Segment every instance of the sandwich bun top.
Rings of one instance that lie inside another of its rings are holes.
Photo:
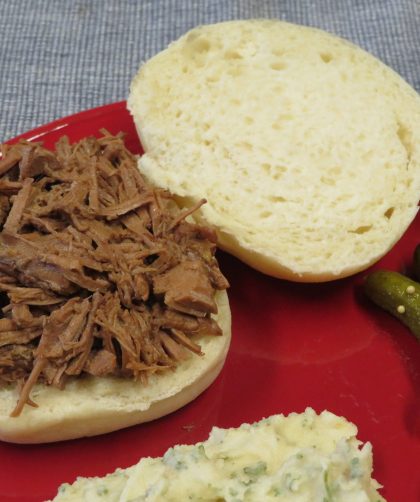
[[[129,378],[105,377],[80,377],[69,380],[63,390],[37,383],[30,395],[38,405],[37,409],[26,405],[18,417],[9,417],[18,397],[17,385],[0,386],[0,440],[17,443],[45,443],[102,434],[137,424],[153,420],[177,410],[194,399],[208,387],[219,374],[224,364],[231,340],[231,319],[229,303],[226,291],[219,291],[215,293],[219,313],[214,316],[223,332],[222,336],[203,336],[195,339],[200,345],[204,356],[189,354],[189,358],[178,364],[175,369],[150,375],[147,384]]]
[[[274,20],[249,20],[228,22],[199,27],[190,31],[142,66],[132,82],[128,107],[133,116],[145,153],[139,161],[142,171],[152,183],[169,189],[185,207],[204,197],[208,201],[193,217],[217,229],[220,246],[262,272],[288,280],[315,282],[332,280],[353,274],[368,267],[380,258],[397,242],[416,215],[420,189],[420,97],[401,77],[368,53],[344,40],[319,30]]]

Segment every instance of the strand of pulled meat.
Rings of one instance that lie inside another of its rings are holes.
[[[4,224],[3,230],[6,232],[11,233],[15,231],[19,226],[20,220],[22,216],[30,195],[33,179],[27,177],[23,182],[21,189],[15,197],[12,208]]]
[[[229,287],[215,259],[216,236],[212,230],[185,221],[206,202],[202,200],[180,212],[169,193],[149,186],[137,169],[135,157],[125,148],[122,135],[113,136],[104,130],[101,138],[86,138],[72,146],[65,136],[58,141],[54,154],[37,143],[22,141],[15,145],[3,145],[0,164],[0,289],[3,316],[0,320],[0,383],[18,383],[20,389],[18,402],[11,416],[18,416],[26,404],[35,405],[29,395],[37,382],[62,388],[68,379],[86,375],[134,378],[146,383],[149,374],[174,367],[191,353],[203,355],[197,339],[204,334],[218,336],[223,333],[210,315],[218,312],[214,298],[215,290]]]
[[[37,381],[41,373],[45,367],[47,363],[47,359],[40,359],[35,362],[32,370],[28,378],[21,389],[17,404],[9,416],[16,417],[20,415],[25,404],[30,402],[32,406],[37,406],[29,397],[31,390]]]

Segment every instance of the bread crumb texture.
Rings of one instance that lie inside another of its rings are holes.
[[[368,53],[346,41],[319,30],[274,20],[252,20],[221,23],[193,29],[143,65],[132,83],[128,106],[133,115],[146,153],[140,159],[141,169],[152,182],[169,189],[187,205],[203,197],[209,202],[199,210],[199,219],[217,228],[221,246],[263,272],[293,280],[322,281],[349,275],[367,267],[386,253],[401,236],[416,215],[420,186],[420,97],[401,77]]]

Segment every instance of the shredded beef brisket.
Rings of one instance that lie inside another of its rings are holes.
[[[223,334],[211,315],[217,312],[214,293],[229,286],[215,259],[216,237],[212,230],[188,222],[184,219],[206,201],[200,201],[193,207],[181,212],[167,191],[154,188],[145,181],[137,168],[136,158],[125,148],[122,135],[113,136],[104,130],[101,138],[88,137],[72,146],[66,137],[60,139],[53,153],[36,143],[21,141],[14,145],[2,145],[0,165],[0,295],[2,299],[0,315],[0,383],[19,383],[20,395],[13,416],[18,416],[25,404],[31,404],[30,391],[37,381],[62,388],[68,378],[88,374],[100,377],[111,375],[139,379],[146,383],[148,374],[172,368],[190,352],[201,354],[201,347],[195,338],[205,334],[217,336]]]

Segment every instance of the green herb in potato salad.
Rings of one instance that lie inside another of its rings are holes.
[[[181,501],[202,502],[245,502],[280,501],[305,502],[384,502],[384,498],[377,492],[380,486],[372,477],[372,449],[370,443],[363,444],[356,439],[357,429],[355,425],[327,411],[318,415],[309,407],[303,414],[292,413],[288,416],[276,415],[252,424],[244,424],[237,428],[225,429],[214,427],[207,441],[193,445],[179,445],[169,449],[162,458],[144,458],[137,465],[102,478],[80,478],[72,485],[66,484],[61,486],[54,502],[78,501],[101,502],[177,502]]]

